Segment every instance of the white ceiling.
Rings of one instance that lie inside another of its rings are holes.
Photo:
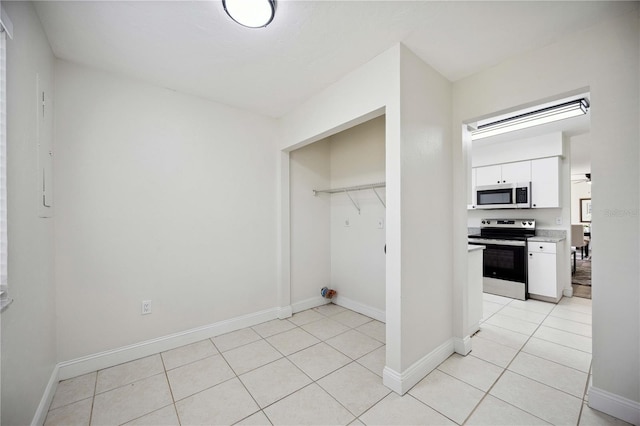
[[[236,24],[225,15],[220,1],[97,1],[51,1],[35,2],[36,8],[55,55],[59,58],[151,82],[158,85],[273,117],[279,117],[341,77],[401,41],[452,82],[492,66],[521,53],[552,43],[564,36],[626,12],[636,6],[631,2],[605,1],[464,2],[460,1],[294,1],[280,0],[274,22],[265,29],[247,29]]]

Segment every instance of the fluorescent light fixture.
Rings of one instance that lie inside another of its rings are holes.
[[[251,28],[257,28],[266,27],[273,19],[275,15],[276,4],[275,0],[222,0],[223,7],[225,11],[229,16],[233,20],[239,24]]]
[[[478,129],[471,132],[471,139],[476,140],[527,128],[568,118],[583,115],[587,113],[589,106],[589,102],[584,98],[583,98],[519,115],[518,115],[478,126]]]

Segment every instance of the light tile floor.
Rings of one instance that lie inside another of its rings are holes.
[[[421,425],[467,424],[472,425],[596,425],[625,423],[587,407],[586,392],[591,363],[591,299],[564,298],[557,305],[531,300],[525,302],[484,294],[484,316],[480,331],[472,339],[473,351],[466,357],[454,354],[401,398],[383,386],[381,377],[385,358],[385,327],[383,323],[332,304],[301,312],[286,320],[275,320],[103,370],[60,382],[46,420],[46,425],[121,425],[269,424],[308,425],[314,424]]]

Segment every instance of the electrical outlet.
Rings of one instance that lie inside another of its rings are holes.
[[[556,225],[562,225],[563,222],[562,217],[556,217]]]
[[[384,229],[384,218],[379,218],[377,224],[377,228],[380,229]]]
[[[347,217],[344,221],[344,227],[349,227],[351,226],[350,221],[349,217],[348,219]]]
[[[146,301],[142,301],[141,314],[144,315],[149,314],[152,312],[151,307],[151,300],[144,300]]]

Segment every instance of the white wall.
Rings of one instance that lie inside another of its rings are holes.
[[[56,62],[55,134],[57,146],[54,168],[57,185],[57,218],[55,223],[56,277],[58,313],[58,360],[62,361],[209,324],[276,306],[276,185],[275,121],[197,98],[60,61]],[[141,300],[152,300],[152,315],[140,316]]]
[[[307,301],[320,298],[320,289],[325,286],[331,286],[330,221],[331,200],[327,195],[313,196],[313,189],[325,189],[330,187],[330,144],[327,138],[291,152],[290,156],[291,238],[291,301],[295,311],[306,309]]]
[[[399,311],[402,325],[402,372],[453,337],[452,320],[453,315],[451,219],[452,215],[451,180],[451,83],[402,45],[401,54],[401,144],[400,148],[401,170],[402,259],[401,306]]]
[[[16,300],[2,315],[2,416],[1,423],[7,425],[30,424],[56,362],[55,292],[53,278],[53,219],[40,219],[37,212],[38,192],[36,113],[37,109],[36,74],[40,75],[41,81],[52,96],[54,58],[33,6],[28,2],[2,2],[14,26],[14,40],[7,39],[7,127],[8,189],[9,293]],[[50,134],[52,120],[48,120],[44,132]]]
[[[638,218],[640,179],[638,167],[640,131],[637,118],[640,114],[638,102],[640,69],[638,7],[635,12],[567,37],[556,43],[514,58],[488,70],[454,83],[454,129],[459,129],[461,123],[494,113],[529,105],[587,88],[591,90],[591,140],[594,241],[600,249],[593,259],[593,386],[589,395],[589,404],[593,407],[619,416],[623,413],[637,413],[632,407],[640,402],[640,324],[638,316],[639,296],[639,222]],[[468,223],[463,219],[464,195],[458,195],[455,202],[457,212],[454,230],[456,261],[456,274],[466,270],[464,265],[466,244],[462,237]],[[455,194],[465,194],[466,175],[464,169],[466,158],[459,133],[454,133]],[[456,286],[462,282],[457,274]]]
[[[360,207],[359,214],[345,193],[331,195],[331,286],[338,291],[338,300],[346,298],[378,313],[378,318],[383,317],[385,310],[385,228],[378,229],[378,220],[385,221],[385,209],[371,189],[349,193]],[[327,138],[330,143],[331,188],[335,188],[372,183],[385,182],[385,117],[382,116]],[[385,195],[385,188],[377,188],[378,193],[384,201]],[[344,226],[347,219],[350,226]]]
[[[571,191],[571,224],[577,224],[582,223],[580,215],[580,198],[591,198],[591,184],[586,182],[572,182]]]
[[[482,140],[474,141],[472,145],[472,167],[479,167],[489,165],[520,161],[537,158],[566,155],[563,149],[563,136],[561,132],[556,132],[527,138],[503,141],[495,143],[487,143]]]

